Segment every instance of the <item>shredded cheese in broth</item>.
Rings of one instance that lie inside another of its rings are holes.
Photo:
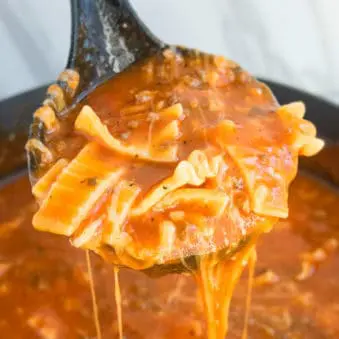
[[[160,64],[162,73],[150,77],[149,68],[140,67],[126,73],[126,77],[103,86],[99,91],[107,105],[103,108],[90,98],[70,123],[75,127],[72,133],[84,139],[83,145],[71,157],[51,152],[60,160],[36,183],[33,192],[41,205],[33,220],[35,229],[69,236],[74,246],[92,250],[114,265],[115,289],[119,335],[123,337],[121,303],[117,264],[137,270],[149,269],[155,266],[184,262],[187,257],[196,257],[198,271],[192,272],[200,289],[206,316],[209,339],[223,339],[228,329],[228,315],[233,291],[245,267],[249,264],[249,283],[243,339],[246,338],[254,270],[256,239],[263,233],[268,232],[279,218],[286,218],[288,214],[287,198],[289,185],[296,175],[299,154],[311,156],[318,152],[324,144],[316,137],[314,125],[304,120],[304,105],[297,104],[280,107],[265,86],[254,79],[232,62],[211,57],[201,59],[177,56],[166,52]],[[137,88],[127,94],[120,91],[119,81],[127,85],[136,84]],[[93,306],[98,336],[101,335],[97,307]],[[173,58],[177,58],[175,73],[162,77],[173,64]],[[91,279],[92,298],[95,305],[94,287]],[[65,207],[65,201],[71,194],[70,203]],[[58,131],[63,129],[61,122]]]

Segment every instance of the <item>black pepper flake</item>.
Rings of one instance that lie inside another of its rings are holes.
[[[155,218],[154,220],[154,217],[151,217],[151,222],[154,222]]]
[[[88,178],[87,180],[87,184],[91,186],[95,186],[97,183],[97,178],[95,177],[91,177],[93,178]]]
[[[86,183],[89,186],[93,186],[97,185],[97,178],[95,177],[92,177],[84,179],[80,182],[82,183]]]
[[[167,186],[163,186],[163,189],[166,190],[169,188]]]

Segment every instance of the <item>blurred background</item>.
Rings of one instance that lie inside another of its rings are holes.
[[[227,56],[235,60],[251,72],[258,76],[305,90],[339,104],[339,0],[333,0],[189,0],[131,0],[141,17],[156,35],[167,42],[184,45]],[[69,0],[0,0],[0,7],[0,100],[51,82],[65,66],[70,42],[70,15]]]

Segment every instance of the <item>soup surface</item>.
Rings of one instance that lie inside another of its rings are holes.
[[[339,257],[337,248],[339,237],[338,193],[326,184],[306,175],[300,174],[292,186],[290,196],[290,216],[288,220],[279,223],[271,233],[263,236],[258,247],[258,257],[249,324],[249,337],[253,339],[278,338],[301,339],[339,338]],[[28,180],[23,178],[0,190],[0,332],[2,338],[96,338],[92,312],[92,304],[84,251],[73,248],[65,238],[35,231],[31,224],[32,216],[36,209]],[[198,300],[195,283],[191,276],[172,275],[157,279],[152,279],[139,272],[121,270],[120,279],[124,332],[125,339],[149,338],[206,338],[206,328],[201,304]],[[118,338],[114,293],[114,276],[112,266],[92,255],[92,263],[103,338]],[[243,328],[247,282],[246,273],[235,290],[230,313],[230,338],[240,338]]]

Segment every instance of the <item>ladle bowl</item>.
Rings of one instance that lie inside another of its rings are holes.
[[[198,54],[202,52],[168,45],[155,37],[140,20],[127,0],[71,0],[72,10],[72,35],[70,52],[66,69],[60,76],[56,83],[49,87],[42,106],[53,110],[58,118],[64,119],[77,104],[83,100],[99,86],[137,62],[144,60],[167,48],[171,48],[174,52]],[[46,145],[47,129],[44,123],[36,115],[31,126],[29,140],[27,147],[28,166],[31,183],[34,184],[44,170],[46,163]],[[145,271],[150,274],[162,274],[181,271],[194,270],[197,264],[198,253],[181,260],[154,266]],[[237,251],[252,238],[253,234],[244,236],[235,249]],[[227,256],[233,254],[235,248],[220,250],[220,256]]]

